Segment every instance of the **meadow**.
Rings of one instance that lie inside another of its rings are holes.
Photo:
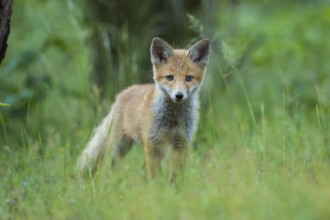
[[[15,1],[8,51],[0,69],[0,102],[10,105],[0,107],[0,219],[325,219],[330,219],[330,62],[330,46],[329,41],[330,1],[290,1],[271,4],[266,1],[243,1],[233,7],[226,1],[220,1],[209,35],[213,50],[206,78],[201,94],[201,115],[199,127],[188,161],[184,181],[178,186],[169,184],[168,163],[164,162],[164,174],[153,181],[147,181],[143,167],[144,159],[142,146],[136,145],[114,173],[109,168],[92,178],[77,178],[75,166],[78,157],[91,135],[94,128],[107,113],[116,93],[130,84],[151,81],[151,65],[145,72],[145,78],[141,79],[135,60],[137,55],[149,58],[149,38],[130,35],[121,29],[121,37],[139,39],[146,49],[126,44],[120,51],[117,82],[109,77],[105,98],[100,98],[100,91],[95,85],[91,85],[92,53],[86,41],[91,35],[91,29],[84,22],[83,11],[78,1]],[[188,15],[192,29],[207,30],[208,24],[198,22],[200,18]]]

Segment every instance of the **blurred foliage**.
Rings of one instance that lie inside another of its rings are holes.
[[[231,99],[231,105],[239,105],[242,110],[247,108],[254,122],[259,118],[261,105],[267,109],[274,110],[284,103],[287,110],[292,113],[297,109],[313,109],[317,106],[330,107],[330,79],[329,75],[330,65],[326,60],[330,55],[328,24],[330,23],[330,1],[271,1],[257,0],[249,1],[229,0],[207,1],[189,0],[162,2],[147,0],[141,2],[90,0],[45,1],[32,0],[30,1],[15,1],[12,22],[13,29],[9,39],[8,53],[0,69],[0,101],[10,106],[0,106],[1,125],[0,144],[6,146],[11,138],[14,143],[24,136],[31,136],[33,141],[40,135],[51,135],[58,129],[62,138],[73,136],[88,138],[78,132],[84,129],[91,130],[98,118],[103,116],[117,92],[132,83],[152,82],[149,48],[152,37],[160,36],[176,47],[185,47],[202,37],[209,37],[212,42],[212,55],[202,101],[206,113],[214,106],[218,112],[222,110],[221,103]]]
[[[219,11],[218,20],[220,28],[217,34],[221,42],[220,46],[222,55],[216,68],[225,77],[226,81],[230,81],[235,73],[239,73],[242,77],[251,97],[267,100],[274,104],[279,102],[284,92],[290,107],[297,106],[314,107],[318,104],[330,106],[329,78],[330,65],[325,61],[330,54],[330,45],[326,42],[330,35],[327,29],[330,20],[330,11],[329,2],[323,1],[280,1],[261,4],[246,2],[242,2],[230,10],[226,7]]]
[[[38,52],[31,50],[24,50],[15,57],[11,58],[11,60],[5,65],[0,73],[0,99],[9,104],[11,108],[0,109],[0,112],[6,116],[17,116],[24,117],[26,114],[29,107],[44,99],[46,95],[47,90],[51,85],[51,77],[47,73],[39,72],[31,72],[30,66],[37,62],[38,56]],[[24,70],[24,73],[16,74],[14,72],[20,70]]]
[[[71,14],[66,20],[61,20],[63,15],[63,11],[69,13],[72,9],[69,4],[35,1],[33,2],[14,2],[14,10],[12,20],[13,29],[8,42],[9,46],[6,58],[0,68],[0,101],[10,105],[5,107],[0,106],[0,120],[2,131],[0,135],[0,141],[1,145],[8,144],[22,144],[21,140],[26,136],[31,135],[32,140],[46,132],[43,123],[46,118],[50,121],[60,116],[54,111],[59,106],[54,97],[65,97],[90,98],[84,92],[82,87],[82,79],[76,80],[80,87],[67,84],[79,75],[76,59],[81,63],[82,59],[85,55],[84,50],[80,48],[76,49],[78,43],[77,36],[83,36],[86,34],[83,29],[79,28],[76,22],[80,12]],[[84,65],[80,65],[82,69],[89,69]],[[63,6],[65,10],[60,10]],[[50,101],[54,103],[49,105]]]
[[[122,87],[138,82],[149,82],[151,77],[150,70],[150,59],[147,55],[150,45],[151,39],[156,36],[162,37],[168,41],[180,45],[184,45],[195,37],[199,38],[205,34],[204,30],[198,29],[198,24],[191,22],[194,18],[191,14],[186,15],[188,12],[203,18],[203,9],[209,6],[211,1],[191,0],[169,1],[162,1],[144,0],[142,8],[140,2],[134,3],[128,0],[117,1],[89,0],[84,0],[83,9],[85,16],[83,22],[91,29],[91,36],[89,42],[90,48],[92,55],[92,62],[93,68],[91,73],[93,81],[99,89],[101,98],[106,94],[112,96]],[[111,82],[111,86],[108,86],[107,82]],[[191,29],[189,23],[194,25]]]

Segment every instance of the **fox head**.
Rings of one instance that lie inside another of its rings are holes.
[[[153,65],[153,75],[156,85],[161,91],[167,95],[176,103],[180,103],[185,101],[194,94],[198,92],[203,81],[206,67],[208,63],[210,51],[209,39],[202,39],[196,43],[187,50],[178,49],[174,49],[167,43],[156,36],[152,41],[150,50],[151,56],[151,61]]]

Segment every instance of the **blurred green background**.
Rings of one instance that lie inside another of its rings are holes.
[[[269,178],[265,188],[271,189],[260,198],[270,198],[269,203],[265,200],[256,201],[252,204],[261,206],[274,202],[279,205],[267,212],[252,212],[254,206],[240,200],[233,191],[222,192],[222,202],[229,201],[227,206],[221,206],[222,216],[236,219],[255,216],[269,219],[284,210],[282,218],[295,217],[299,220],[299,215],[291,215],[290,209],[299,210],[307,206],[299,204],[299,199],[307,199],[307,203],[317,201],[317,195],[324,195],[320,205],[306,212],[307,219],[327,219],[330,215],[323,203],[329,201],[330,189],[325,183],[329,179],[330,143],[330,42],[330,0],[281,0],[277,1],[255,0],[202,0],[159,1],[147,0],[142,1],[68,0],[63,1],[15,0],[14,5],[7,54],[0,68],[0,101],[10,106],[0,106],[0,176],[3,176],[1,196],[4,202],[0,208],[0,216],[19,218],[26,213],[43,217],[53,215],[52,208],[62,206],[55,202],[58,191],[49,189],[53,194],[39,198],[47,212],[25,211],[38,205],[26,201],[35,193],[26,195],[24,185],[37,182],[40,187],[52,178],[61,178],[60,187],[64,187],[70,177],[72,168],[79,153],[87,142],[94,128],[107,113],[116,94],[129,85],[153,81],[149,50],[151,39],[155,36],[161,37],[175,47],[186,48],[202,37],[208,37],[212,43],[212,54],[201,96],[201,121],[194,145],[195,164],[205,165],[206,161],[213,161],[215,172],[217,166],[230,181],[219,184],[232,185],[231,172],[226,176],[226,169],[218,161],[245,161],[247,153],[255,163],[252,169],[248,166],[240,171],[238,163],[235,171],[250,185],[258,181],[260,172],[270,166],[275,173],[280,173],[276,180]],[[288,206],[280,206],[288,190],[271,186],[273,182],[283,183],[282,188],[286,186],[286,178],[297,170],[301,171],[303,186],[296,191],[298,196],[288,202]],[[36,173],[46,167],[54,168],[53,174],[47,173],[44,180],[25,180],[26,173]],[[304,187],[309,188],[311,178],[320,187],[320,191],[304,191]],[[216,213],[199,211],[195,216],[216,218]],[[208,175],[207,171],[200,171],[200,180],[209,181],[201,176]],[[246,176],[251,172],[258,172],[257,177]],[[246,215],[236,216],[237,212],[246,210]],[[29,204],[25,207],[17,205],[19,201]],[[315,176],[317,172],[323,172],[319,180]],[[68,219],[67,215],[58,215],[59,219]],[[189,191],[187,186],[181,196]],[[217,155],[217,161],[209,160]],[[129,215],[116,217],[127,219]],[[138,151],[133,158],[143,153]],[[15,174],[21,177],[12,179]],[[100,218],[110,216],[103,214]]]
[[[104,114],[104,105],[108,108],[116,93],[131,84],[152,81],[152,76],[149,52],[150,40],[155,36],[160,36],[173,45],[185,48],[203,36],[211,39],[213,52],[205,87],[212,99],[202,98],[204,105],[226,102],[226,94],[231,90],[234,105],[240,105],[244,109],[248,100],[250,115],[254,123],[261,104],[271,113],[281,104],[285,95],[287,112],[299,107],[310,111],[318,105],[330,107],[329,77],[330,65],[326,60],[330,56],[329,35],[330,14],[329,1],[228,1],[203,1],[193,0],[166,2],[146,1],[137,4],[127,1],[84,1],[72,0],[56,2],[32,0],[34,1],[15,1],[12,22],[12,32],[9,39],[9,49],[5,60],[1,67],[0,79],[0,101],[11,105],[0,109],[2,131],[0,135],[1,146],[10,146],[21,145],[22,136],[31,137],[31,141],[35,141],[37,136],[47,137],[51,134],[49,130],[56,129],[66,142],[68,137],[76,136],[79,130],[88,128],[98,120],[91,120],[100,110]]]

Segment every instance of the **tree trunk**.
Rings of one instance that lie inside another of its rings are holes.
[[[7,48],[7,41],[10,31],[10,20],[12,12],[12,6],[13,0],[0,0],[0,65],[3,59],[4,59]]]

